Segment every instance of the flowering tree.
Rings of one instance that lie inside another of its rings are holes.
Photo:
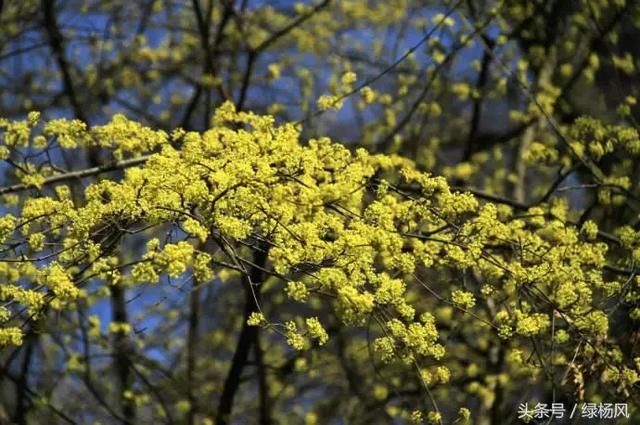
[[[591,2],[531,1],[433,3],[428,1],[283,3],[277,6],[259,2],[58,2],[44,0],[1,4],[3,83],[0,157],[5,175],[0,222],[0,376],[3,394],[0,418],[15,423],[307,423],[510,423],[518,418],[518,404],[629,403],[632,409],[619,417],[635,421],[640,364],[637,342],[640,244],[636,156],[640,155],[640,136],[636,128],[633,44],[640,11],[634,1]],[[632,89],[612,93],[606,79],[613,78]],[[584,100],[598,97],[604,108]]]

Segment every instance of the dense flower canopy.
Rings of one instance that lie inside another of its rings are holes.
[[[444,178],[418,171],[413,161],[394,155],[372,154],[363,149],[352,151],[323,137],[302,143],[295,124],[276,125],[272,117],[237,111],[230,102],[217,109],[209,130],[201,133],[178,130],[169,135],[117,116],[107,124],[89,129],[79,121],[56,120],[40,123],[35,112],[24,122],[2,122],[8,149],[36,149],[56,138],[64,149],[104,147],[112,150],[115,163],[125,169],[122,179],[104,179],[88,185],[79,199],[72,199],[69,189],[52,168],[26,175],[16,189],[39,188],[41,195],[23,199],[2,216],[2,276],[8,283],[1,286],[2,345],[23,343],[22,319],[35,320],[47,309],[70,310],[79,299],[89,303],[103,287],[94,283],[132,287],[190,275],[203,284],[225,269],[243,274],[256,303],[245,325],[265,328],[297,350],[308,350],[328,343],[326,327],[336,317],[343,326],[370,328],[373,353],[382,363],[395,363],[416,373],[431,398],[430,388],[464,372],[466,362],[458,355],[459,343],[442,337],[440,329],[450,327],[454,317],[463,324],[462,334],[474,334],[478,345],[496,337],[508,342],[509,370],[500,377],[549,373],[549,364],[566,365],[568,373],[598,375],[600,383],[614,393],[628,395],[638,380],[639,358],[625,358],[608,322],[621,298],[638,293],[636,276],[622,277],[608,261],[610,248],[592,220],[577,226],[569,220],[566,200],[554,199],[527,209],[482,201],[472,194],[452,190]],[[258,293],[284,293],[290,300],[307,305],[304,314],[262,308]],[[626,140],[622,130],[597,128],[591,146],[613,131],[607,150],[613,150],[618,138],[623,148],[639,143],[634,132]],[[117,254],[129,238],[144,242],[147,248],[125,258]],[[619,242],[636,256],[636,231],[622,227]],[[469,273],[482,285],[474,291],[464,277]],[[129,165],[124,158],[144,156],[144,163]],[[584,132],[590,123],[577,122],[575,132]],[[158,229],[167,229],[171,238],[158,239]],[[255,264],[250,252],[262,254],[261,264]],[[128,333],[127,326],[110,331]],[[431,416],[440,414],[434,404]]]
[[[640,108],[640,0],[138,0],[20,0],[0,3],[0,423],[121,425],[332,424],[503,424],[529,420],[549,422],[561,406],[581,419],[612,415],[622,423],[640,423],[640,280]]]

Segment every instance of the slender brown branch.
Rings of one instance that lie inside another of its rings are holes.
[[[140,165],[145,163],[151,155],[144,155],[142,156],[113,162],[98,166],[66,173],[55,175],[47,178],[42,182],[41,187],[44,187],[49,185],[87,177],[97,175],[103,173],[124,169]],[[21,184],[17,184],[0,188],[0,195],[2,195],[24,191],[34,187],[33,185]]]
[[[29,333],[30,338],[27,341],[25,345],[20,374],[16,382],[16,404],[13,422],[17,425],[26,425],[27,423],[28,404],[29,396],[27,390],[28,379],[30,372],[30,368],[35,345],[38,337],[38,336],[32,329]]]
[[[479,97],[473,100],[473,109],[471,122],[463,156],[462,161],[467,161],[470,159],[473,152],[474,146],[473,142],[477,134],[479,127],[482,114],[482,106],[483,98]],[[482,57],[481,68],[476,81],[476,89],[479,93],[485,86],[489,76],[489,71],[492,58],[487,52],[484,52]],[[495,42],[482,33],[481,37],[485,38],[488,45],[492,50],[495,46]]]
[[[442,69],[450,63],[457,53],[465,47],[466,43],[459,42],[449,51],[444,60],[436,65],[431,76],[424,87],[414,101],[406,114],[398,123],[376,146],[376,152],[384,152],[388,150],[395,136],[398,134],[410,123],[412,118],[426,98]],[[474,35],[482,33],[492,22],[494,18],[490,18],[479,27],[474,30],[472,34]],[[453,6],[449,13],[452,13],[461,1]],[[425,41],[429,38],[424,38],[420,41]]]
[[[256,284],[262,281],[264,276],[261,270],[255,267],[249,269],[249,274],[245,280],[245,306],[240,333],[234,354],[231,362],[231,366],[225,381],[219,402],[215,422],[216,424],[225,425],[230,423],[230,418],[233,406],[233,402],[240,385],[242,373],[249,360],[249,354],[252,346],[256,340],[255,335],[258,328],[247,324],[247,320],[252,313],[259,311],[259,303],[261,285]],[[261,267],[265,267],[267,256],[267,250],[255,252],[255,262]]]
[[[217,27],[213,42],[211,42],[210,30],[211,22],[213,15],[213,1],[210,0],[205,11],[202,10],[199,0],[192,0],[192,5],[200,38],[200,43],[204,56],[202,75],[210,74],[214,79],[216,88],[221,98],[227,100],[231,99],[229,95],[222,84],[218,79],[218,73],[216,67],[216,61],[220,51],[219,46],[224,38],[224,32],[233,14],[233,5],[228,5],[227,2],[222,2],[224,10],[220,21]],[[203,93],[208,91],[202,86],[200,82],[196,82],[194,91],[183,116],[181,126],[187,128],[192,115],[195,110],[199,100],[203,94],[205,94],[206,107],[205,110],[205,128],[208,124],[210,103],[210,93]]]
[[[247,60],[238,99],[236,104],[238,111],[243,109],[250,83],[256,61],[260,53],[268,49],[274,43],[302,24],[331,3],[331,0],[323,0],[308,12],[300,16],[287,25],[274,33],[255,48],[249,50],[247,54]]]
[[[271,419],[271,415],[267,380],[266,377],[266,369],[263,357],[263,350],[260,343],[260,328],[257,328],[254,337],[254,354],[257,371],[259,404],[259,417],[260,425],[269,425],[272,423]]]
[[[287,25],[282,28],[274,33],[268,38],[258,45],[254,50],[259,52],[265,50],[278,40],[309,19],[321,10],[328,6],[331,2],[331,0],[324,0],[315,6],[308,12],[300,16]]]
[[[120,391],[119,395],[124,420],[123,424],[134,424],[136,415],[135,405],[131,397],[127,397],[127,392],[132,390],[133,380],[131,361],[128,354],[128,350],[129,338],[124,332],[116,332],[113,338],[114,366],[117,376]],[[110,285],[113,322],[122,323],[128,323],[128,317],[125,300],[125,292],[124,288],[118,285]]]
[[[64,91],[72,107],[77,118],[85,122],[89,122],[81,105],[78,99],[70,69],[70,66],[65,54],[64,39],[59,27],[54,9],[55,5],[55,0],[42,0],[42,8],[44,21],[43,23],[46,30],[50,46],[62,75]]]
[[[46,405],[49,410],[50,410],[57,416],[65,423],[72,425],[77,425],[79,424],[68,416],[61,410],[52,405],[49,401]],[[28,395],[30,399],[34,399],[43,400],[42,395],[38,393],[31,388],[27,385],[25,385],[25,390]],[[6,370],[0,370],[0,373],[8,378],[8,379],[17,384],[19,377],[14,376],[13,374]]]
[[[194,286],[190,294],[190,304],[188,324],[187,349],[187,356],[186,360],[187,364],[187,395],[189,402],[189,409],[187,413],[187,425],[195,425],[196,421],[196,415],[198,411],[198,401],[196,395],[196,363],[199,334],[200,310],[200,294],[202,286],[199,282],[194,281]]]

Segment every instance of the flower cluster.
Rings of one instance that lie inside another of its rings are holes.
[[[265,252],[266,260],[259,270],[270,276],[269,287],[279,287],[291,300],[309,305],[314,317],[275,317],[279,314],[266,309],[246,317],[247,324],[282,333],[289,345],[298,351],[329,342],[326,313],[333,310],[342,327],[374,325],[373,351],[388,364],[397,359],[407,363],[426,358],[442,367],[429,372],[431,382],[445,382],[460,369],[447,358],[439,327],[450,329],[454,316],[480,345],[499,336],[524,353],[531,337],[550,333],[552,319],[558,349],[571,356],[572,342],[590,336],[595,347],[605,354],[613,349],[607,345],[608,317],[601,300],[622,295],[624,286],[604,273],[608,246],[599,241],[599,227],[587,220],[580,229],[569,223],[568,203],[553,198],[519,215],[509,207],[480,202],[478,197],[452,189],[444,178],[419,171],[411,160],[392,155],[374,155],[360,148],[354,152],[323,137],[300,144],[299,131],[294,124],[276,125],[273,117],[238,111],[228,102],[217,110],[210,129],[202,133],[176,130],[171,137],[116,115],[111,123],[88,130],[79,122],[59,120],[43,124],[45,136],[58,138],[64,147],[103,146],[117,157],[152,152],[144,164],[128,168],[120,181],[105,179],[88,185],[80,202],[74,202],[61,184],[52,194],[30,198],[0,218],[0,244],[24,244],[30,252],[48,256],[41,262],[24,260],[4,249],[0,272],[5,282],[0,288],[0,300],[11,305],[0,342],[19,343],[22,337],[10,318],[22,306],[34,314],[53,298],[55,308],[66,308],[68,302],[84,295],[79,283],[99,278],[113,285],[159,283],[162,277],[193,276],[200,285],[214,279],[213,264],[222,280],[226,269],[245,276],[253,265],[245,256],[250,252]],[[173,227],[169,239],[148,238],[146,253],[132,253],[125,263],[111,253],[123,237],[147,237],[143,229]],[[630,227],[618,229],[621,247],[640,257],[640,236]],[[28,144],[33,135],[31,123],[10,127],[4,122],[5,133],[10,131],[12,144]],[[617,368],[607,375],[619,385],[625,385],[624,359],[604,359],[597,365]],[[634,136],[617,132],[618,143],[631,148]],[[345,86],[353,85],[355,76],[347,72],[340,83]],[[475,386],[478,394],[489,392],[485,384]],[[602,139],[595,127],[594,139]],[[110,331],[128,333],[122,327]],[[622,179],[610,184],[624,186]],[[249,288],[263,283],[250,281]],[[466,282],[470,275],[477,284]]]

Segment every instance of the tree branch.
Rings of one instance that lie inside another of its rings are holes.
[[[128,338],[126,334],[121,332],[116,332],[114,336],[112,345],[114,353],[114,367],[117,375],[119,388],[119,396],[125,425],[134,424],[136,415],[135,406],[132,399],[126,396],[126,392],[131,390],[133,384],[132,367],[131,361],[128,354]],[[113,322],[122,323],[128,323],[128,318],[125,301],[125,289],[116,284],[110,286],[112,314]]]
[[[196,381],[195,377],[198,340],[199,338],[200,306],[200,302],[201,282],[194,281],[194,286],[191,291],[190,296],[190,303],[188,325],[187,348],[187,383],[188,387],[187,391],[187,395],[189,402],[189,410],[187,413],[187,425],[196,425],[196,415],[198,411],[198,401],[196,395]]]
[[[54,9],[55,4],[55,0],[42,0],[42,7],[44,18],[43,23],[47,33],[49,44],[62,74],[63,84],[65,93],[68,98],[71,105],[77,118],[85,122],[89,122],[78,100],[75,90],[69,64],[66,58],[64,47],[64,38],[59,28]]]
[[[42,182],[41,187],[48,186],[54,184],[96,175],[103,173],[129,168],[143,164],[149,159],[151,154],[138,157],[113,162],[98,166],[66,173],[55,175],[47,178]],[[0,195],[20,192],[25,191],[31,188],[36,188],[32,185],[22,184],[16,184],[14,185],[0,188]]]
[[[256,340],[255,338],[258,328],[247,324],[247,320],[252,313],[259,311],[258,303],[260,296],[260,291],[261,285],[256,285],[256,283],[261,282],[264,276],[261,270],[257,267],[251,267],[249,274],[245,280],[245,308],[242,320],[241,330],[231,364],[231,367],[228,373],[219,402],[218,409],[215,420],[215,424],[224,425],[230,423],[230,417],[233,406],[233,401],[240,385],[240,381],[242,373],[248,361],[250,349]],[[265,266],[267,258],[267,250],[262,251],[260,250],[255,252],[255,263],[261,267]]]

